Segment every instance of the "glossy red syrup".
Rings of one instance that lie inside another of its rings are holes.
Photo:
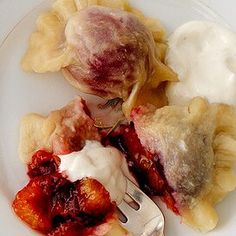
[[[60,163],[60,159],[51,153],[41,150],[33,154],[32,161],[28,166],[28,173],[30,180],[28,184],[21,190],[17,193],[12,205],[15,212],[20,218],[32,228],[39,231],[45,235],[56,236],[81,236],[96,235],[96,227],[103,223],[106,223],[112,216],[115,210],[115,205],[111,203],[109,194],[99,182],[93,179],[87,178],[72,183],[58,172],[58,168]]]
[[[124,153],[130,170],[136,178],[140,186],[148,195],[153,196],[160,196],[166,204],[171,210],[177,214],[179,214],[175,201],[172,195],[173,191],[169,186],[165,178],[164,172],[159,160],[159,154],[154,154],[148,151],[142,146],[140,141],[135,131],[133,124],[129,125],[121,125],[113,131],[107,135],[105,132],[103,135],[103,143],[106,145],[110,145],[114,146]]]

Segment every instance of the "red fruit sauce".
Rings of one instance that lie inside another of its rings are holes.
[[[39,231],[48,236],[76,236],[95,235],[96,228],[100,225],[106,222],[114,216],[115,208],[114,203],[111,203],[109,194],[101,183],[93,179],[85,178],[72,183],[64,176],[58,172],[60,161],[59,157],[43,150],[39,150],[33,155],[31,163],[28,166],[28,175],[30,179],[29,183],[21,190],[17,193],[12,205],[16,214],[32,228]],[[138,137],[132,124],[120,126],[109,134],[102,132],[102,141],[104,145],[111,145],[116,147],[124,154],[131,172],[133,173],[141,187],[146,193],[152,196],[160,196],[169,208],[178,215],[179,213],[172,196],[173,190],[169,187],[164,174],[163,169],[160,163],[158,154],[154,154],[148,151],[142,146]]]
[[[54,236],[59,235],[75,236],[95,235],[96,227],[103,223],[106,223],[113,215],[115,210],[115,206],[110,200],[110,195],[100,183],[94,179],[86,178],[72,183],[64,177],[57,171],[60,163],[60,159],[51,153],[41,150],[35,153],[32,158],[32,162],[28,166],[28,173],[30,180],[28,184],[21,190],[17,193],[12,205],[16,214],[32,228],[41,232],[46,235]]]
[[[173,191],[168,184],[164,174],[163,169],[160,163],[158,154],[154,154],[148,151],[142,146],[140,141],[135,131],[133,124],[128,125],[121,125],[113,131],[107,135],[105,132],[103,135],[103,145],[111,145],[117,148],[125,155],[130,171],[133,173],[141,188],[144,191],[149,195],[154,196],[160,196],[166,204],[171,210],[177,214],[179,214],[175,201],[172,195]]]

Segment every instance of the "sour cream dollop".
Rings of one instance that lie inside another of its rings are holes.
[[[170,104],[184,105],[193,97],[199,96],[207,98],[209,102],[225,103],[231,105],[236,105],[236,34],[228,29],[222,27],[214,23],[205,21],[192,21],[181,26],[169,37],[169,49],[167,53],[166,62],[179,76],[179,82],[174,82],[170,84],[167,90],[167,94]]]
[[[73,152],[69,154],[65,155],[59,155],[61,162],[59,168],[60,172],[65,173],[70,181],[73,182],[81,179],[85,177],[89,177],[95,179],[101,183],[106,189],[110,194],[111,200],[119,204],[123,198],[126,190],[126,177],[133,179],[129,172],[127,164],[125,159],[119,151],[115,148],[110,146],[106,147],[102,146],[99,141],[86,141],[86,144],[82,150],[77,152]]]

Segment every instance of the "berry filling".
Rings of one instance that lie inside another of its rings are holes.
[[[178,208],[176,207],[176,203],[172,195],[173,189],[169,186],[164,174],[163,169],[160,163],[159,158],[160,154],[156,153],[152,153],[148,151],[142,146],[138,137],[135,131],[133,124],[132,123],[129,125],[121,125],[110,133],[109,134],[103,133],[103,141],[104,145],[110,145],[114,146],[120,150],[124,155],[128,163],[129,168],[136,178],[142,190],[145,191],[148,195],[155,196],[160,196],[166,204],[168,208],[177,214],[179,214]]]
[[[107,222],[112,219],[115,209],[114,203],[111,203],[109,194],[103,186],[97,180],[89,178],[85,178],[72,183],[58,172],[58,168],[60,163],[60,159],[51,153],[41,150],[33,155],[31,163],[28,166],[28,173],[30,180],[28,184],[21,190],[17,193],[12,205],[15,212],[20,218],[32,228],[41,232],[46,235],[54,236],[59,235],[65,235],[69,236],[78,235],[96,235],[97,226]]]

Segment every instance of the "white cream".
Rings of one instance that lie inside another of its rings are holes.
[[[100,182],[106,189],[110,194],[111,200],[119,204],[123,198],[126,190],[126,177],[133,179],[129,172],[127,164],[125,159],[122,155],[116,148],[112,147],[104,147],[97,141],[86,141],[86,145],[84,147],[81,151],[75,152],[65,155],[59,155],[61,162],[59,170],[67,175],[69,180],[73,182],[81,179],[85,177],[90,177]]]
[[[175,104],[182,105],[187,103],[192,98],[198,96],[205,97],[211,102],[224,103],[232,105],[236,105],[236,34],[227,29],[220,26],[214,23],[205,21],[193,21],[185,24],[178,28],[169,38],[169,49],[167,53],[166,63],[179,75],[179,82],[170,83],[167,92],[170,104]]]

